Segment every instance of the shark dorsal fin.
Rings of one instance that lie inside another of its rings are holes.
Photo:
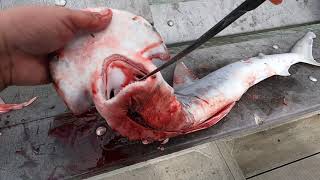
[[[187,68],[185,64],[183,62],[179,62],[178,64],[177,62],[174,72],[173,85],[174,89],[176,89],[182,86],[193,83],[194,81],[198,79],[191,70]]]

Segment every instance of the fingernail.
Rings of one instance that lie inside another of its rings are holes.
[[[110,19],[110,17],[112,13],[113,12],[109,9],[105,10],[101,12],[100,11],[101,17],[100,19],[102,20],[106,20]]]
[[[110,18],[111,13],[112,13],[110,9],[106,9],[108,10],[104,10],[98,13],[96,12],[95,12],[92,14],[100,20],[106,20]]]

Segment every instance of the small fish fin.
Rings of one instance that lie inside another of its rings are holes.
[[[302,39],[300,39],[292,49],[291,52],[294,53],[298,54],[303,56],[304,60],[303,58],[302,62],[313,65],[318,66],[320,66],[320,63],[315,60],[312,53],[313,49],[313,39],[316,38],[316,34],[312,32],[308,32]]]
[[[236,102],[231,102],[231,103],[227,105],[219,112],[204,122],[198,125],[187,130],[187,133],[190,133],[201,130],[206,129],[216,124],[226,116],[232,109],[235,106]]]
[[[192,82],[198,79],[193,73],[190,69],[187,68],[183,62],[178,62],[180,63],[177,63],[174,71],[173,86],[175,89],[180,87],[184,85],[194,83]]]
[[[30,105],[32,103],[38,98],[36,97],[35,97],[30,100],[29,101],[18,104],[6,104],[4,103],[0,104],[0,114],[6,113],[11,111],[14,110],[18,110]]]

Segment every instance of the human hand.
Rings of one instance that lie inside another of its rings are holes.
[[[112,11],[108,10],[100,13],[95,13],[59,7],[21,7],[0,11],[0,90],[1,90],[10,85],[36,85],[50,83],[49,64],[49,54],[54,52],[62,48],[74,37],[77,32],[84,31],[88,31],[92,32],[102,30],[108,25],[112,18]]]

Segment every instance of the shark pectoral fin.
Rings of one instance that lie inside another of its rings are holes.
[[[176,66],[174,72],[173,85],[174,89],[176,89],[182,86],[193,83],[193,81],[197,80],[198,79],[193,73],[190,69],[187,68],[183,62],[178,62]]]
[[[201,130],[206,129],[214,125],[220,121],[222,119],[229,113],[236,103],[237,102],[231,102],[231,103],[227,105],[223,108],[217,113],[204,122],[196,126],[191,129],[186,130],[185,133],[190,133]]]

